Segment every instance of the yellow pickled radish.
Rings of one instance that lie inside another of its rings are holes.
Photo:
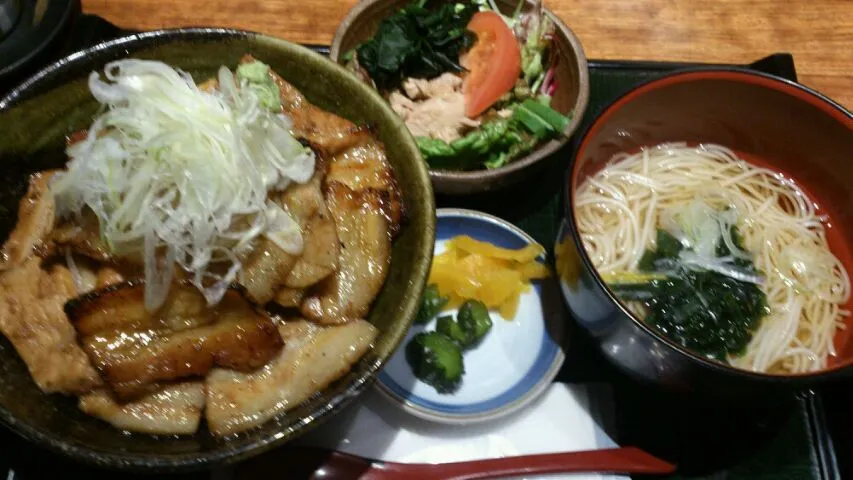
[[[466,236],[457,236],[447,242],[445,251],[434,258],[428,283],[436,284],[441,294],[449,298],[449,302],[445,305],[444,310],[458,308],[466,299],[475,299],[481,301],[490,309],[497,309],[503,318],[509,320],[513,319],[517,312],[521,295],[530,289],[530,280],[544,278],[550,275],[550,268],[536,260],[545,252],[544,248],[537,244],[532,244],[520,249],[507,249]]]
[[[521,285],[520,289],[516,291],[508,301],[503,303],[499,308],[499,312],[503,318],[508,319],[514,318],[518,308],[520,301],[521,294],[529,290],[531,285],[527,284],[528,285]]]
[[[530,244],[521,249],[507,249],[499,247],[487,242],[479,241],[467,235],[463,235],[452,238],[448,243],[448,249],[457,249],[470,254],[479,254],[490,258],[512,260],[518,262],[530,262],[546,252],[541,245],[535,244]]]

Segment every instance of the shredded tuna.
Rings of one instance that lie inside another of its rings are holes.
[[[464,96],[462,92],[462,79],[451,73],[446,73],[432,80],[408,78],[403,82],[402,89],[392,92],[388,99],[392,108],[404,121],[413,135],[435,138],[450,142],[457,139],[480,124],[479,120],[466,118],[464,111]]]

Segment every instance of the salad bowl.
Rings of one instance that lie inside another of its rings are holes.
[[[495,0],[495,2],[475,2],[480,10],[488,10],[496,6],[509,22],[513,24],[517,36],[528,34],[521,25],[536,17],[538,22],[547,20],[553,23],[553,32],[549,37],[551,54],[542,62],[546,76],[546,89],[536,88],[539,92],[548,93],[551,98],[550,106],[568,119],[559,133],[549,140],[540,142],[530,151],[497,168],[485,168],[461,170],[431,167],[429,172],[436,193],[454,195],[481,193],[496,190],[530,178],[566,143],[579,127],[589,100],[589,74],[586,56],[579,40],[567,25],[558,17],[535,0],[521,0],[521,4],[513,0]],[[367,0],[358,3],[347,15],[339,26],[331,44],[330,57],[333,61],[344,64],[351,58],[354,49],[375,35],[383,21],[411,4],[411,0]],[[429,8],[434,8],[448,2],[434,1],[429,3],[419,2]],[[526,62],[523,54],[522,65]],[[457,6],[465,4],[454,2]]]

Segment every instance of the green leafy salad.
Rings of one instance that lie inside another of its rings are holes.
[[[521,0],[511,16],[500,13],[492,1],[480,0],[459,3],[416,0],[381,22],[375,35],[345,55],[346,65],[383,94],[414,135],[422,153],[432,169],[469,170],[501,167],[533,150],[539,144],[562,135],[570,120],[550,106],[558,86],[555,76],[556,57],[552,48],[555,26],[538,1],[530,9],[523,9],[525,2]]]

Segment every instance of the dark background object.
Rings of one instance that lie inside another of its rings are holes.
[[[577,328],[572,333],[566,360],[557,380],[572,383],[597,383],[605,385],[600,399],[592,398],[591,409],[615,410],[615,419],[604,427],[621,444],[634,444],[662,457],[679,463],[680,472],[669,478],[712,479],[832,479],[853,477],[853,418],[850,413],[853,402],[853,385],[834,384],[786,398],[779,404],[759,410],[706,400],[688,401],[633,382],[605,360],[588,334]],[[472,208],[499,215],[522,228],[550,250],[562,212],[561,191],[570,152],[567,148],[555,155],[545,172],[516,188],[496,194],[473,197],[462,202],[458,199],[438,197],[438,205]],[[81,474],[93,479],[115,478],[115,473],[85,467],[35,447],[5,430],[0,431],[0,473],[16,479],[31,480]],[[587,120],[593,117],[611,100],[640,82],[689,65],[666,62],[631,62],[590,60],[591,94]],[[78,19],[75,31],[67,43],[55,51],[53,59],[97,42],[127,33],[98,17],[84,15]],[[775,54],[753,63],[748,67],[797,80],[793,59],[789,54]],[[164,477],[178,480],[229,479],[228,471]],[[314,46],[322,54],[329,50],[323,46]],[[151,478],[127,475],[121,478]]]
[[[21,4],[21,0],[0,0],[0,40],[2,40],[7,34],[13,30],[20,16],[22,8]]]
[[[10,13],[17,11],[17,15],[6,20],[4,12],[0,10],[0,92],[7,90],[29,76],[37,69],[57,58],[57,53],[63,50],[64,46],[69,44],[72,29],[81,12],[80,0],[0,0],[0,8],[6,7]]]

